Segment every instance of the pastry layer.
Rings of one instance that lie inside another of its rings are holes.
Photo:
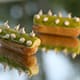
[[[69,53],[74,54],[72,53],[79,54],[80,54],[80,40],[76,38],[66,37],[57,36],[49,35],[41,34],[37,34],[37,35],[41,40],[41,44],[40,48],[42,51],[46,50],[44,51],[52,49],[51,50],[53,50],[53,49],[59,51],[63,51],[69,54]]]
[[[75,37],[79,36],[80,32],[80,29],[78,28],[72,28],[58,27],[49,27],[45,26],[35,25],[34,27],[33,25],[33,30],[36,32],[44,34],[56,35],[65,36],[71,37]]]
[[[79,46],[80,45],[80,41],[76,38],[72,38],[66,37],[57,36],[53,35],[55,36],[51,35],[39,34],[37,34],[38,36],[41,40],[41,44],[44,45],[58,46],[66,47],[71,48],[75,48]]]
[[[36,56],[31,56],[31,57],[19,55],[18,53],[11,50],[9,50],[3,47],[0,47],[0,62],[4,64],[5,63],[12,67],[14,67],[18,69],[20,69],[26,72],[27,71],[28,71],[30,75],[36,75],[38,72],[39,71],[38,68],[35,67],[38,67]],[[34,71],[33,69],[34,66]]]
[[[20,54],[27,56],[29,56],[33,55],[37,52],[38,46],[37,44],[33,47],[32,48],[24,46],[24,45],[19,44],[9,41],[0,39],[0,44],[1,42],[2,46],[6,48],[14,51],[19,53]]]
[[[75,37],[79,36],[80,32],[80,18],[76,17],[73,17],[73,18],[70,16],[66,17],[62,17],[61,14],[54,16],[56,15],[51,15],[52,13],[51,12],[48,14],[36,14],[33,19],[34,25],[33,27],[34,31],[41,33],[49,34],[56,35],[64,36]]]

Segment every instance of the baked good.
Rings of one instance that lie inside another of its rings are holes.
[[[24,28],[19,29],[18,31],[17,27],[18,29],[18,26],[16,26],[16,29],[14,29],[10,28],[6,25],[0,25],[0,43],[7,48],[14,50],[18,52],[18,51],[24,55],[28,55],[26,56],[32,55],[36,52],[38,47],[40,44],[40,39],[35,36],[35,33],[32,32],[29,34],[25,32]]]
[[[66,54],[70,54],[69,53],[73,55],[71,56],[78,55],[80,54],[80,40],[78,38],[70,37],[63,37],[54,35],[53,37],[53,35],[41,34],[37,34],[37,35],[41,40],[41,46],[40,47],[42,51],[52,50],[62,52]]]
[[[50,35],[40,34],[36,35],[41,39],[41,44],[43,45],[47,45],[57,47],[58,46],[71,48],[75,48],[79,46],[80,40],[75,38],[71,38],[58,36],[53,35],[55,36]]]
[[[45,34],[56,35],[64,36],[71,37],[78,37],[80,33],[80,18],[76,17],[73,17],[73,19],[69,13],[68,16],[69,17],[62,17],[62,14],[60,13],[57,15],[52,15],[52,12],[50,11],[49,10],[48,14],[42,14],[41,10],[39,13],[40,14],[36,14],[33,19],[34,25],[33,26],[33,30],[36,32]]]
[[[8,24],[3,24],[5,25],[0,25],[0,45],[1,43],[0,50],[0,62],[9,64],[10,65],[13,67],[15,67],[19,69],[19,68],[25,71],[26,72],[28,72],[30,76],[35,75],[39,72],[38,64],[37,63],[37,59],[35,55],[34,55],[37,51],[38,48],[40,44],[40,39],[35,36],[35,33],[32,32],[28,34],[28,33],[25,32],[24,28],[19,29],[19,26],[17,26],[13,29],[14,28],[10,28]]]
[[[15,68],[19,70],[20,72],[23,71],[29,75],[30,76],[37,75],[39,71],[39,69],[36,56],[27,56],[21,55],[21,54],[9,49],[2,47],[0,47],[0,63],[1,63],[5,66],[5,70],[4,68],[5,71],[7,65],[12,68]],[[33,68],[34,68],[34,69],[33,70]]]

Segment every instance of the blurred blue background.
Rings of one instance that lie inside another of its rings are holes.
[[[33,20],[33,16],[37,13],[38,13],[39,10],[42,9],[44,13],[47,13],[50,8],[54,14],[57,14],[59,11],[62,12],[63,16],[67,16],[68,13],[72,13],[72,16],[76,16],[80,17],[80,0],[0,0],[0,23],[4,23],[7,19],[9,21],[9,25],[13,27],[18,24],[22,25],[21,26],[21,27],[25,27],[28,33],[29,32],[32,30]],[[49,50],[51,51],[45,52],[38,51],[37,53],[38,63],[40,70],[39,74],[30,78],[28,78],[27,73],[26,75],[23,71],[23,73],[19,75],[19,74],[18,70],[14,69],[12,69],[10,70],[8,66],[6,72],[4,72],[3,67],[3,66],[4,65],[0,64],[0,80],[80,80],[80,57],[75,58],[77,59],[73,59],[69,56],[66,56],[62,53],[58,52],[58,54],[54,53],[56,52],[52,50],[53,51]]]

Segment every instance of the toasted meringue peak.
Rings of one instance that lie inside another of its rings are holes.
[[[35,37],[35,34],[33,30],[30,34],[30,36]]]
[[[8,20],[3,24],[6,25],[8,24]]]
[[[33,41],[30,40],[26,41],[26,45],[29,46],[33,45],[32,44],[32,42]]]
[[[80,18],[78,17],[74,17],[74,18],[76,22],[80,22]]]
[[[4,25],[6,28],[10,28],[10,26],[8,24],[8,19],[4,24]]]
[[[71,18],[72,17],[70,12],[68,15],[68,18]]]
[[[42,52],[46,52],[46,48],[44,47],[42,48],[41,49]]]
[[[55,24],[59,24],[60,23],[60,19],[56,19],[55,22]]]
[[[13,28],[16,30],[19,30],[20,26],[20,24],[19,24]]]
[[[40,15],[39,16],[38,14],[34,16],[38,19],[40,19]]]
[[[67,48],[65,48],[65,50],[64,48],[62,52],[65,54],[69,53],[68,52]]]
[[[25,42],[25,38],[23,37],[18,40],[22,43],[24,43]]]
[[[9,34],[6,34],[2,37],[7,39],[11,36]]]
[[[59,17],[62,17],[62,13],[60,11],[58,14]]]
[[[23,34],[27,33],[25,32],[25,28],[24,27],[20,29],[19,32]]]
[[[54,48],[54,52],[57,53],[58,51],[58,49],[56,48]]]
[[[46,22],[48,21],[48,17],[44,17],[43,21]]]
[[[16,34],[12,33],[10,34],[12,35],[10,35],[12,39],[16,38]]]
[[[50,9],[48,12],[49,17],[50,16],[52,16],[52,11]]]
[[[43,13],[42,9],[41,9],[38,14],[40,15],[44,14]]]
[[[64,24],[65,25],[67,26],[71,23],[69,21],[65,21]]]
[[[0,29],[0,34],[2,31],[2,29]]]
[[[77,55],[76,53],[73,53],[72,56],[73,59],[75,59]]]

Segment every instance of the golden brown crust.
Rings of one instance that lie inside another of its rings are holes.
[[[3,46],[6,48],[10,49],[14,51],[22,54],[23,55],[30,56],[35,54],[38,48],[38,46],[35,46],[31,48],[25,46],[15,43],[4,40],[0,40],[0,42],[2,45]]]
[[[55,46],[60,46],[67,47],[74,48],[78,47],[80,43],[78,39],[74,38],[63,37],[59,36],[55,36],[42,34],[38,34],[38,37],[41,39],[42,45],[46,45]]]
[[[80,32],[80,29],[78,28],[69,28],[59,27],[55,27],[41,26],[38,25],[36,26],[37,25],[33,26],[33,30],[36,32],[46,34],[57,35],[64,36],[75,37],[79,36]]]
[[[36,54],[36,53],[38,49],[37,45],[36,47],[32,48],[25,48],[25,47],[21,50],[25,53],[23,54],[29,56]]]
[[[33,74],[35,75],[38,74],[39,70],[38,63],[37,65],[37,60],[36,56],[29,56],[31,57],[27,56],[29,57],[24,56],[23,59],[23,64],[30,69],[31,73],[30,75]]]
[[[39,70],[38,63],[37,65],[37,60],[36,56],[22,56],[18,55],[18,53],[11,50],[7,49],[3,47],[0,47],[0,56],[3,56],[9,58],[9,60],[16,61],[14,62],[22,65],[29,69],[30,69],[31,74],[34,75],[38,74]],[[4,61],[5,61],[5,60],[4,59]],[[14,65],[14,64],[13,63],[13,65]]]
[[[28,68],[29,67],[33,66],[37,64],[37,60],[36,56],[29,56],[31,57],[27,56],[29,57],[25,56],[24,55],[23,60],[24,66],[25,64]]]
[[[18,53],[11,50],[9,50],[3,47],[0,47],[0,56],[3,56],[9,58],[9,59],[21,64],[22,64],[27,67],[31,67],[35,65],[36,63],[37,65],[37,60],[36,56],[29,56],[31,57],[27,56],[24,56],[18,55]]]
[[[37,75],[39,72],[39,66],[37,64],[28,68],[30,69],[32,74]]]
[[[25,67],[26,67],[26,71],[28,68],[30,72],[29,71],[31,77],[32,74],[33,75],[34,75],[38,74],[39,70],[38,64],[37,63],[37,59],[35,55],[32,54],[35,54],[37,47],[37,46],[33,48],[24,47],[24,46],[9,42],[0,41],[2,44],[2,46],[0,46],[0,56],[7,57],[9,60],[14,61],[16,62],[14,63],[17,63]],[[13,47],[12,48],[12,46],[13,46]],[[22,54],[22,52],[23,52],[23,53]],[[14,64],[13,63],[13,65],[14,65]]]

